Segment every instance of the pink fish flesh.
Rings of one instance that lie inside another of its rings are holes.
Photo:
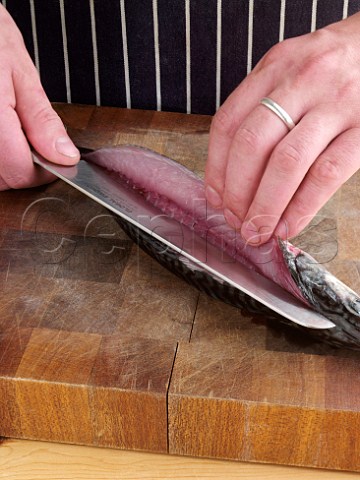
[[[291,276],[278,241],[275,237],[261,247],[254,247],[244,242],[241,236],[228,226],[221,211],[214,209],[206,202],[203,181],[195,174],[183,166],[168,158],[149,150],[133,146],[125,146],[120,149],[105,148],[87,155],[85,159],[124,177],[133,187],[142,191],[148,201],[164,213],[189,227],[211,243],[221,248],[239,262],[267,277],[303,301],[307,303]],[[289,245],[295,255],[298,249]]]
[[[206,203],[203,180],[191,171],[173,160],[150,150],[135,146],[120,146],[96,150],[83,156],[85,160],[92,162],[125,179],[128,184],[142,193],[148,201],[162,212],[189,227],[208,241],[225,251],[237,261],[273,281],[302,301],[333,321],[338,326],[330,330],[322,331],[322,337],[331,342],[356,348],[360,347],[360,297],[332,275],[307,254],[289,243],[274,237],[261,247],[254,247],[246,243],[238,233],[228,226],[222,213]]]

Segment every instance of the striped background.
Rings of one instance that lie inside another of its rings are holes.
[[[283,39],[309,32],[360,11],[360,0],[1,0],[22,31],[28,49],[40,73],[44,88],[52,101],[56,101],[198,113],[212,114],[270,47]]]

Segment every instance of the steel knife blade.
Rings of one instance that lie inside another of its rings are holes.
[[[270,280],[238,263],[228,255],[206,241],[186,226],[162,213],[146,201],[142,195],[128,186],[122,179],[115,179],[101,168],[82,159],[74,166],[63,166],[52,163],[46,160],[37,153],[33,151],[33,161],[37,164],[122,218],[164,244],[164,250],[169,247],[218,278],[250,296],[289,320],[304,327],[315,329],[327,329],[335,327],[334,323],[315,311],[308,308],[299,300]]]

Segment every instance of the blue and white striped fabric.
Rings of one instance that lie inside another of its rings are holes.
[[[360,11],[360,0],[2,0],[3,4],[14,18],[23,34],[26,45],[39,71],[44,88],[52,101],[56,101],[173,111],[212,114],[246,75],[269,48],[281,40],[309,32]]]

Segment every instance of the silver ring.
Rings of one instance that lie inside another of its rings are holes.
[[[292,130],[295,126],[295,124],[290,115],[279,105],[274,101],[271,99],[267,97],[265,97],[259,102],[263,105],[269,109],[279,117],[285,124],[288,128],[290,130]]]

